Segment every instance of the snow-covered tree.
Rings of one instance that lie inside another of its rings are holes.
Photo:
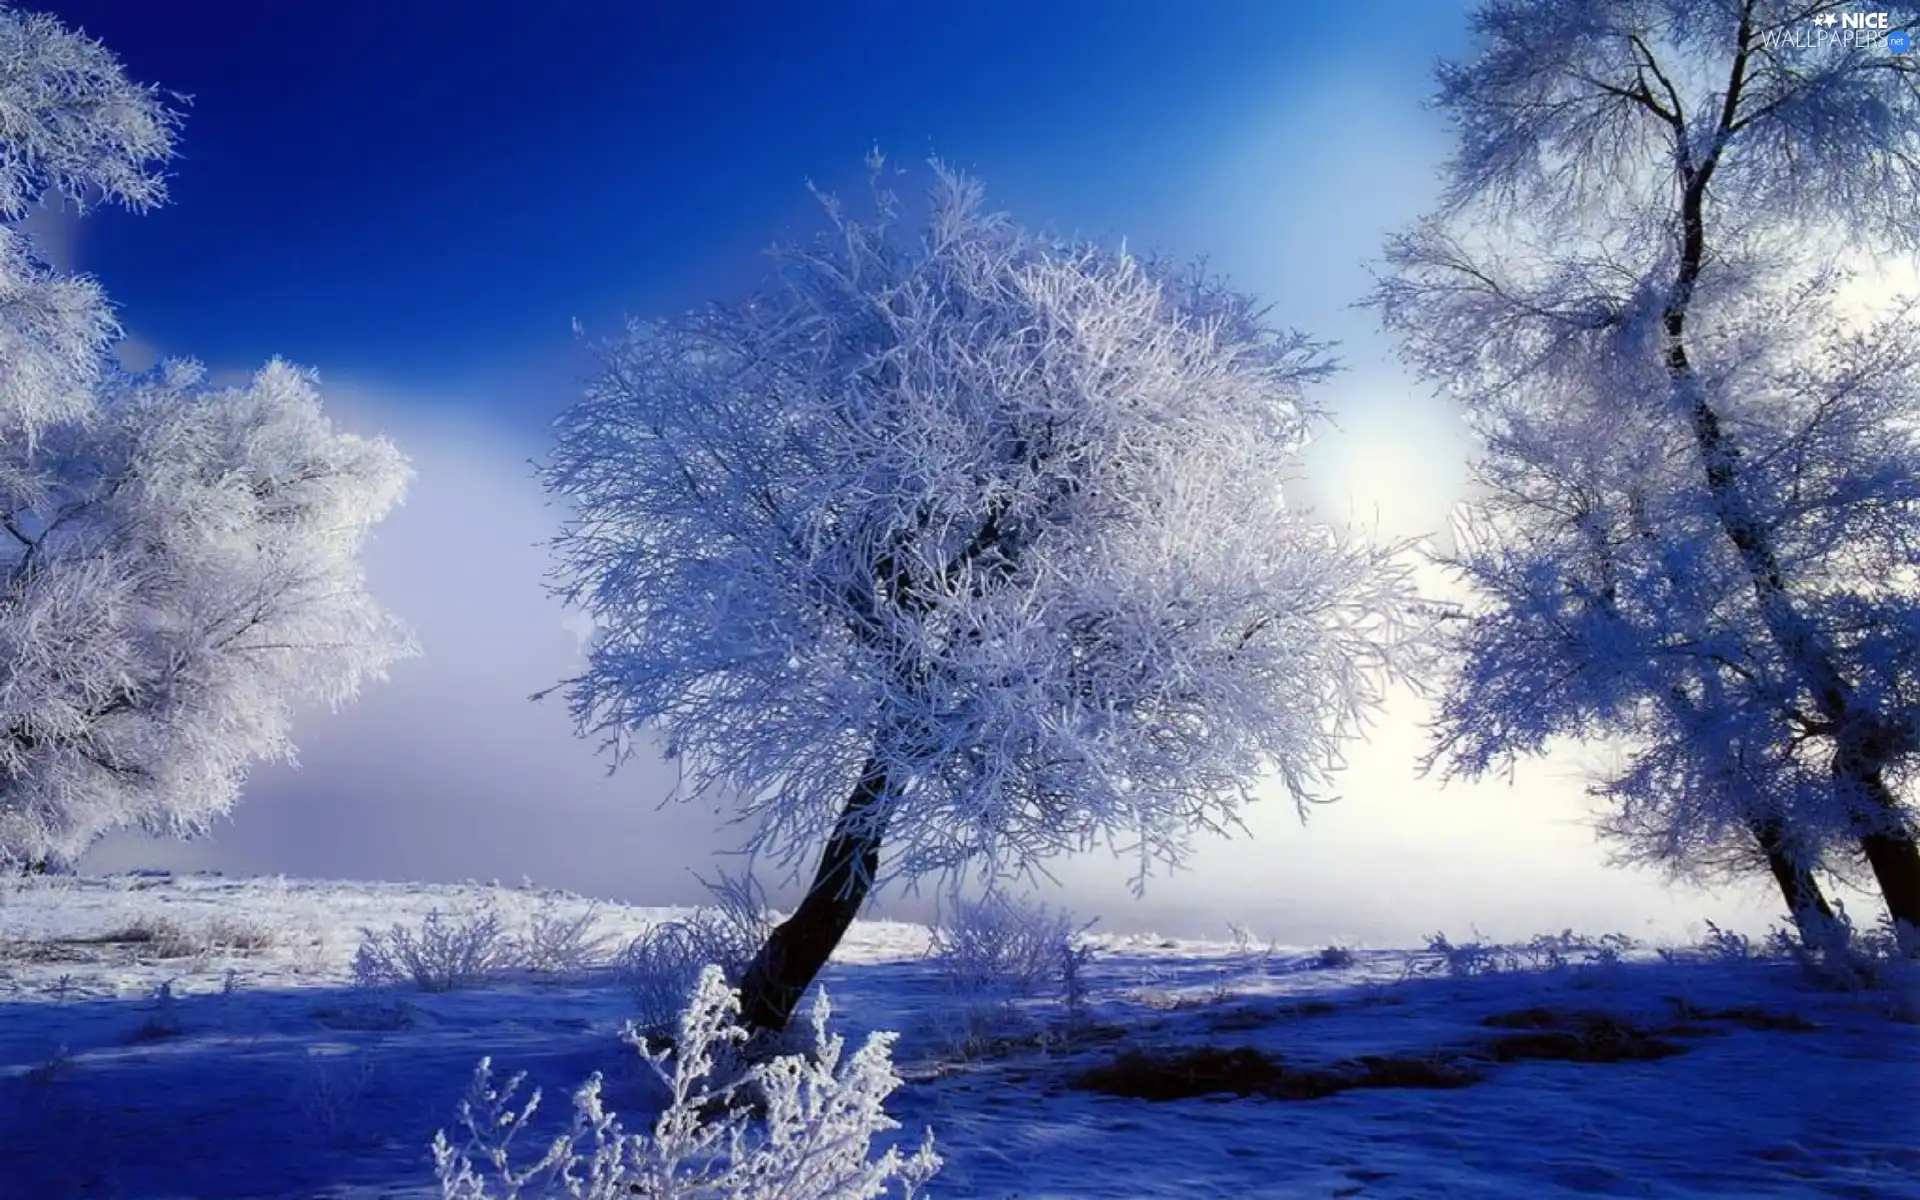
[[[0,363],[0,439],[30,438],[44,422],[83,414],[90,404],[89,389],[105,365],[103,353],[117,331],[102,294],[90,280],[60,276],[34,257],[24,237],[12,225],[48,196],[60,197],[81,210],[104,199],[140,210],[165,200],[164,179],[158,167],[171,157],[179,117],[157,89],[130,81],[109,49],[41,14],[24,14],[0,4]],[[0,489],[26,482],[0,476]]]
[[[1878,250],[1910,255],[1920,244],[1920,60],[1816,19],[1851,8],[1804,0],[1490,0],[1474,19],[1484,47],[1472,62],[1442,67],[1439,103],[1459,135],[1441,208],[1393,244],[1376,301],[1416,369],[1460,400],[1485,449],[1451,563],[1482,597],[1452,640],[1457,676],[1441,715],[1435,760],[1473,776],[1566,738],[1611,738],[1619,765],[1598,782],[1603,828],[1625,839],[1629,855],[1689,873],[1764,862],[1802,926],[1826,910],[1812,871],[1864,860],[1895,919],[1920,927],[1920,863],[1913,796],[1920,745],[1920,346],[1911,301],[1866,314],[1845,287]]]
[[[357,559],[368,529],[398,501],[408,470],[391,444],[337,432],[321,412],[312,378],[279,362],[242,388],[211,388],[192,364],[172,363],[136,379],[116,369],[106,354],[118,330],[96,285],[49,269],[12,224],[0,225],[0,867],[68,862],[105,831],[124,826],[189,834],[229,807],[251,762],[287,754],[290,713],[305,700],[341,701],[408,647],[404,636],[367,596]],[[48,19],[0,8],[0,221],[17,222],[35,201],[53,192],[82,207],[103,198],[141,209],[164,198],[157,165],[169,156],[177,117],[152,89],[128,82],[110,52]]]
[[[245,387],[211,389],[190,365],[175,363],[140,379],[119,381],[92,420],[49,427],[34,455],[53,487],[43,503],[4,515],[0,537],[0,861],[69,861],[103,833],[126,825],[185,836],[229,809],[251,762],[290,755],[289,721],[301,702],[341,703],[407,647],[407,637],[365,591],[358,557],[369,529],[396,504],[408,475],[404,460],[388,442],[338,432],[322,414],[312,378],[282,363],[270,364]]]
[[[103,45],[43,14],[24,13],[0,4],[0,216],[14,221],[49,193],[57,193],[82,209],[103,198],[139,210],[164,202],[166,191],[159,165],[171,157],[180,114],[166,104],[160,89],[128,80],[116,56]]]
[[[736,795],[755,829],[750,845],[790,864],[824,841],[810,891],[757,955],[742,984],[749,1024],[781,1028],[878,878],[1020,870],[1053,853],[1124,840],[1142,863],[1180,858],[1192,830],[1227,825],[1268,770],[1302,803],[1314,797],[1393,667],[1405,577],[1390,553],[1351,542],[1282,502],[1282,485],[1316,418],[1301,389],[1329,369],[1312,343],[1268,330],[1252,301],[1207,279],[1087,245],[1039,239],[984,209],[979,185],[938,168],[923,233],[900,237],[893,198],[878,189],[878,217],[863,224],[826,202],[830,228],[815,244],[778,250],[772,284],[752,298],[633,328],[601,349],[604,368],[559,428],[545,483],[574,510],[557,544],[559,591],[598,624],[586,671],[569,684],[577,722],[624,754],[636,729],[652,726],[682,763],[691,791]]]

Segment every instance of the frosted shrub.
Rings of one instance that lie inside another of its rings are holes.
[[[930,1133],[911,1157],[892,1147],[873,1158],[872,1137],[900,1127],[884,1113],[883,1103],[900,1082],[891,1065],[892,1033],[877,1033],[843,1063],[844,1038],[826,1032],[831,1009],[823,993],[813,1004],[814,1050],[809,1054],[778,1057],[737,1075],[718,1067],[748,1035],[739,1023],[739,1001],[718,965],[705,968],[678,1022],[677,1052],[656,1049],[630,1028],[629,1039],[653,1073],[668,1089],[670,1102],[647,1133],[629,1133],[602,1104],[600,1075],[594,1074],[574,1093],[572,1122],[537,1159],[515,1166],[513,1145],[539,1107],[540,1091],[515,1106],[524,1073],[496,1083],[489,1060],[482,1059],[459,1113],[466,1144],[456,1147],[443,1131],[435,1136],[433,1153],[445,1200],[518,1200],[522,1197],[566,1196],[575,1200],[623,1200],[636,1195],[672,1200],[860,1200],[894,1194],[911,1197],[940,1167]],[[765,1116],[757,1120],[741,1101],[760,1099]]]
[[[1811,945],[1800,929],[1772,928],[1756,953],[1793,961],[1811,978],[1820,984],[1858,991],[1885,988],[1920,998],[1920,945],[1890,917],[1883,914],[1877,925],[1859,930],[1841,902],[1834,901],[1834,914],[1813,924]]]
[[[729,983],[738,983],[752,959],[771,931],[774,919],[761,890],[750,880],[724,876],[707,887],[714,901],[687,915],[652,926],[631,941],[616,964],[631,988],[636,1004],[636,1023],[644,1030],[664,1030],[674,1027],[686,998],[709,963],[720,967]]]
[[[514,968],[546,975],[577,975],[605,963],[612,940],[611,935],[598,931],[599,912],[597,907],[590,907],[574,918],[561,916],[549,900],[530,914],[526,929],[511,940],[508,956]]]
[[[429,912],[417,931],[397,922],[385,933],[366,928],[351,967],[356,986],[371,987],[410,982],[425,992],[443,992],[471,986],[512,964],[514,945],[497,913],[489,907],[455,918],[435,909]]]
[[[1279,945],[1276,939],[1269,938],[1262,941],[1251,928],[1235,922],[1228,922],[1228,928],[1234,947],[1234,957],[1245,970],[1263,972],[1267,970],[1279,952]]]
[[[1486,941],[1476,930],[1474,939],[1456,944],[1440,932],[1429,936],[1426,948],[1428,958],[1409,962],[1409,974],[1445,974],[1456,978],[1525,970],[1561,970],[1569,968],[1608,968],[1618,964],[1623,954],[1637,946],[1633,939],[1622,934],[1582,935],[1568,929],[1556,934],[1538,934],[1522,945]]]
[[[1532,938],[1521,951],[1534,967],[1554,970],[1583,966],[1613,967],[1619,963],[1623,954],[1637,945],[1631,937],[1616,933],[1593,936],[1578,934],[1568,928],[1557,934],[1540,934]]]
[[[1707,931],[1698,946],[1701,956],[1709,960],[1727,962],[1750,960],[1754,955],[1754,948],[1750,937],[1733,930],[1724,929],[1709,920],[1704,923]]]
[[[1352,948],[1336,943],[1324,947],[1318,952],[1313,961],[1314,968],[1328,970],[1341,969],[1353,966],[1357,963],[1357,955]]]
[[[956,900],[949,915],[933,929],[928,955],[945,980],[959,993],[974,995],[995,993],[1029,997],[1050,984],[1064,984],[1077,939],[1093,922],[1077,925],[1071,912],[1055,911],[1043,904],[1029,903],[991,894],[978,900]]]
[[[1429,957],[1424,963],[1410,962],[1410,971],[1422,974],[1442,972],[1451,977],[1459,978],[1517,970],[1520,965],[1518,958],[1509,948],[1481,940],[1477,934],[1474,940],[1457,944],[1453,943],[1441,932],[1429,936],[1426,949]]]
[[[968,1058],[1034,1034],[1031,1021],[1016,1008],[1016,1001],[1047,992],[1057,994],[1073,1021],[1085,1017],[1087,990],[1084,969],[1092,961],[1093,949],[1078,938],[1092,923],[1077,924],[1071,913],[994,894],[975,900],[958,900],[933,932],[927,956],[941,979],[958,1001],[957,1007],[940,1015],[943,1026],[939,1032],[948,1050]]]
[[[712,931],[700,913],[688,918],[663,922],[645,930],[624,949],[617,966],[631,989],[636,1008],[635,1021],[641,1028],[655,1030],[671,1027],[672,1015],[685,992],[689,981],[696,978],[705,963],[719,959],[728,963],[723,969],[729,977],[737,977],[738,965],[725,954],[708,955]]]

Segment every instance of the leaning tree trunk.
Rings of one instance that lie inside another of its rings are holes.
[[[1705,208],[1709,186],[1741,102],[1753,35],[1749,13],[1741,18],[1740,39],[1713,149],[1696,163],[1684,129],[1676,128],[1676,146],[1683,184],[1678,211],[1681,235],[1678,269],[1661,322],[1666,337],[1665,366],[1674,394],[1686,410],[1716,519],[1747,571],[1766,631],[1809,690],[1837,742],[1833,771],[1835,787],[1850,790],[1849,809],[1859,814],[1858,799],[1873,811],[1855,817],[1853,829],[1895,923],[1920,934],[1920,849],[1883,774],[1887,755],[1873,747],[1880,715],[1861,708],[1859,698],[1837,667],[1830,649],[1793,602],[1770,531],[1751,508],[1742,486],[1740,454],[1704,391],[1689,352],[1689,310],[1707,257]]]
[[[872,888],[888,817],[884,803],[890,786],[883,765],[870,758],[839,816],[807,894],[793,914],[773,930],[748,967],[741,982],[742,1022],[748,1030],[777,1032],[786,1028],[804,992],[818,975],[852,923]]]
[[[1835,914],[1811,870],[1797,861],[1787,848],[1784,825],[1776,818],[1755,818],[1749,825],[1765,856],[1771,873],[1778,884],[1803,945],[1812,951],[1824,944],[1826,934],[1831,929]]]
[[[1835,665],[1831,650],[1793,603],[1769,535],[1739,491],[1738,453],[1722,431],[1718,416],[1702,395],[1677,342],[1669,360],[1676,363],[1676,383],[1690,393],[1694,433],[1719,521],[1751,578],[1763,624],[1787,661],[1809,688],[1837,743],[1832,770],[1835,788],[1849,792],[1846,805],[1853,818],[1853,829],[1892,919],[1920,932],[1920,845],[1906,828],[1897,798],[1885,782],[1880,715],[1862,707],[1858,696]]]
[[[1831,652],[1792,601],[1770,538],[1739,492],[1737,451],[1727,440],[1715,411],[1706,403],[1676,342],[1676,382],[1690,391],[1695,440],[1704,461],[1707,484],[1723,529],[1749,573],[1765,627],[1787,661],[1809,687],[1822,716],[1832,728],[1837,745],[1832,768],[1835,788],[1854,793],[1846,797],[1855,832],[1892,919],[1920,932],[1920,845],[1906,828],[1897,798],[1885,782],[1880,715],[1862,708],[1860,700],[1833,661]]]
[[[1900,931],[1916,955],[1920,955],[1920,926],[1920,846],[1904,824],[1896,798],[1873,754],[1844,743],[1833,764],[1837,785],[1855,789],[1871,810],[1865,819],[1867,826],[1860,836],[1861,847],[1895,924],[1908,927]]]

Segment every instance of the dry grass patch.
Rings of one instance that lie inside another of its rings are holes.
[[[1687,1047],[1611,1014],[1586,1012],[1558,1014],[1543,1010],[1527,1010],[1522,1013],[1489,1018],[1482,1024],[1518,1030],[1490,1039],[1484,1050],[1496,1062],[1547,1061],[1598,1063],[1659,1060],[1685,1053]]]
[[[1126,1049],[1111,1062],[1079,1073],[1069,1083],[1076,1089],[1154,1101],[1164,1101],[1226,1095],[1287,1100],[1312,1100],[1359,1088],[1457,1088],[1476,1082],[1484,1076],[1484,1067],[1468,1057],[1446,1052],[1412,1055],[1365,1056],[1321,1066],[1293,1066],[1258,1048],[1202,1046],[1159,1050]]]
[[[189,958],[206,952],[211,948],[204,937],[195,934],[180,922],[169,917],[141,918],[129,925],[94,934],[47,939],[51,944],[80,947],[128,948],[137,955],[162,959]]]

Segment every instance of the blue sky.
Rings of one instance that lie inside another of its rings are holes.
[[[1414,99],[1434,55],[1458,41],[1459,14],[1451,4],[1292,5],[1253,0],[1165,3],[1158,0],[972,0],[968,3],[678,4],[604,0],[288,4],[202,0],[182,6],[82,0],[52,10],[115,48],[135,75],[193,97],[169,207],[141,218],[109,213],[88,223],[80,262],[101,277],[143,338],[217,362],[255,362],[275,353],[342,375],[477,391],[514,418],[553,399],[499,395],[498,376],[567,349],[572,317],[601,327],[621,314],[679,308],[751,280],[757,250],[810,218],[803,180],[856,187],[862,154],[875,143],[899,161],[939,154],[983,175],[1000,199],[1029,222],[1205,251],[1204,234],[1184,215],[1189,195],[1248,126],[1294,106],[1311,121],[1337,120],[1314,103],[1329,76],[1366,76],[1397,99]],[[1269,220],[1312,219],[1280,188],[1269,197]],[[1407,156],[1408,146],[1366,146],[1383,161]]]
[[[280,355],[318,368],[342,422],[395,437],[419,470],[412,496],[368,555],[373,587],[418,629],[426,654],[341,714],[314,714],[297,730],[302,766],[258,771],[232,824],[186,849],[122,840],[94,856],[99,867],[153,862],[363,877],[519,877],[652,903],[694,898],[686,870],[737,839],[713,814],[662,804],[673,784],[663,765],[639,762],[611,780],[556,707],[524,699],[569,672],[578,643],[538,582],[555,517],[528,478],[548,420],[571,400],[582,364],[571,323],[609,331],[621,316],[669,313],[750,286],[762,247],[812,227],[808,178],[833,191],[861,188],[863,155],[876,144],[901,164],[936,154],[984,179],[994,200],[1028,224],[1199,256],[1274,303],[1275,320],[1336,340],[1350,369],[1320,395],[1338,421],[1306,461],[1304,495],[1330,516],[1406,537],[1442,529],[1467,451],[1452,413],[1399,372],[1359,299],[1384,236],[1432,202],[1445,131],[1423,105],[1435,60],[1467,49],[1462,6],[1430,0],[1311,6],[1260,0],[1084,0],[771,4],[341,0],[320,4],[76,0],[51,10],[109,44],[137,77],[192,95],[169,207],[151,214],[39,219],[49,245],[105,284],[140,354],[186,354],[231,371]],[[1353,756],[1344,799],[1303,830],[1283,803],[1253,821],[1253,838],[1204,848],[1192,873],[1156,884],[1143,906],[1125,898],[1125,870],[1101,859],[1062,864],[1066,899],[1111,926],[1219,933],[1226,919],[1252,920],[1278,936],[1409,939],[1443,924],[1523,934],[1567,924],[1625,929],[1733,912],[1602,865],[1568,764],[1468,789],[1416,779],[1420,709],[1403,702]]]

